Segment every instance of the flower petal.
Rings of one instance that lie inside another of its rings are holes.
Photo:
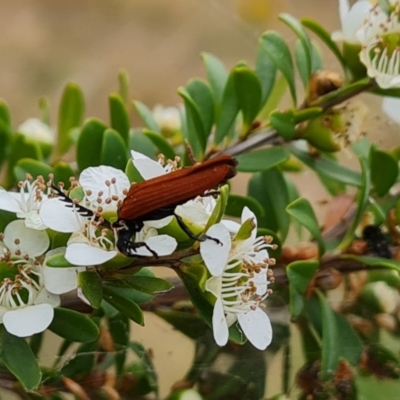
[[[215,240],[210,239],[200,242],[200,253],[207,268],[212,275],[215,276],[221,275],[227,265],[229,253],[231,246],[231,240],[229,232],[221,222],[210,227],[207,232],[207,235],[211,238],[216,238],[219,242],[218,244]]]
[[[19,337],[26,337],[44,331],[49,326],[53,319],[54,314],[54,310],[52,306],[48,304],[39,304],[20,308],[6,312],[3,317],[3,322],[7,331],[12,334]]]
[[[259,350],[265,350],[272,341],[272,328],[270,320],[267,314],[258,307],[256,309],[248,312],[244,313],[238,315],[238,319],[240,326],[248,340]]]
[[[43,202],[41,206],[39,214],[44,224],[48,227],[56,231],[66,233],[70,233],[81,230],[81,227],[84,223],[84,218],[75,212],[72,207],[68,207],[68,205],[59,198],[52,198]]]
[[[72,264],[79,266],[87,266],[101,264],[106,262],[114,258],[118,251],[108,251],[98,247],[91,246],[85,243],[72,243],[68,245],[65,255],[65,258]]]
[[[217,298],[221,297],[222,280],[221,276],[211,276],[206,282],[205,289],[210,292]]]
[[[31,257],[36,257],[42,255],[47,249],[50,243],[50,241],[46,231],[40,231],[32,229],[26,227],[23,220],[14,220],[6,226],[4,233],[4,238],[3,242],[13,254],[17,249],[22,251],[23,254],[27,254]],[[15,243],[19,241],[18,245]]]
[[[25,215],[25,225],[29,228],[37,230],[43,230],[47,228],[47,227],[42,221],[38,213],[38,211],[30,211],[29,213]]]
[[[133,164],[140,174],[142,178],[146,180],[163,175],[166,173],[166,172],[162,165],[156,161],[153,160],[141,153],[131,150],[132,160]]]
[[[84,191],[90,193],[87,197],[91,203],[95,203],[99,196],[99,192],[103,193],[102,197],[103,201],[101,204],[103,208],[108,205],[104,201],[107,198],[111,198],[111,196],[115,195],[122,199],[124,190],[129,189],[130,185],[129,179],[127,177],[121,170],[108,166],[101,165],[97,167],[90,167],[83,170],[79,178],[79,181]],[[110,182],[115,180],[115,183],[107,186],[106,181]],[[117,209],[117,202],[113,201],[112,203],[115,209]]]
[[[168,235],[163,234],[163,235],[154,236],[146,239],[145,242],[158,256],[162,256],[169,255],[176,249],[177,243],[176,239]],[[140,246],[133,252],[141,256],[150,256],[154,255],[144,246]]]
[[[229,332],[227,323],[224,312],[222,300],[218,298],[214,306],[212,319],[212,323],[214,338],[216,342],[219,346],[225,346],[228,341],[229,336]]]
[[[12,195],[6,191],[4,190],[0,190],[0,209],[7,211],[14,212],[14,213],[21,212],[22,210],[18,200]],[[19,198],[19,193],[18,196]]]

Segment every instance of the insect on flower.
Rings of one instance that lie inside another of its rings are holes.
[[[181,217],[175,213],[175,208],[200,195],[211,195],[217,193],[212,190],[236,175],[236,169],[237,161],[229,155],[225,155],[192,166],[179,169],[158,177],[153,178],[139,183],[132,184],[126,196],[118,210],[118,220],[111,224],[107,221],[101,222],[105,227],[114,229],[118,232],[117,247],[125,256],[138,256],[134,250],[144,246],[153,256],[158,257],[157,253],[144,242],[132,242],[131,237],[143,228],[145,221],[155,221],[174,214],[180,227],[192,239],[202,241],[210,237],[206,235],[196,236],[185,224]],[[95,215],[92,211],[80,205],[74,204],[78,213],[86,218]],[[68,197],[57,187],[53,185],[54,189],[61,198],[72,207],[73,200]]]

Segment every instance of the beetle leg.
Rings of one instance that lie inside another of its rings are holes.
[[[132,242],[131,239],[133,235],[136,231],[136,229],[130,228],[124,224],[125,229],[119,229],[118,234],[117,247],[121,253],[128,257],[145,257],[147,256],[140,255],[135,252],[137,248],[144,247],[156,258],[158,258],[158,254],[152,249],[144,242]]]
[[[216,243],[221,245],[222,244],[220,240],[216,238],[203,234],[197,235],[193,233],[187,225],[186,225],[181,217],[175,213],[174,214],[175,218],[176,217],[178,224],[181,228],[191,239],[202,242],[208,239],[215,241]]]

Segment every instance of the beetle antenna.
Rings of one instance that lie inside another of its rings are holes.
[[[193,165],[198,164],[199,162],[196,158],[193,151],[192,147],[188,141],[189,140],[185,140],[185,145],[188,157],[190,161]]]

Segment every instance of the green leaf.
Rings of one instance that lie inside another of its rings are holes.
[[[63,254],[56,254],[50,257],[46,258],[46,264],[48,267],[57,268],[70,268],[74,266],[68,262],[65,257],[65,253],[61,253]]]
[[[156,132],[150,131],[145,129],[144,128],[143,133],[147,138],[149,138],[154,145],[158,149],[159,153],[161,153],[168,159],[174,160],[176,153],[174,149],[168,142],[165,138]]]
[[[72,129],[80,126],[82,122],[84,113],[84,101],[83,94],[79,86],[74,83],[69,83],[65,88],[60,103],[58,119],[58,136],[57,145],[55,151],[56,157],[59,158],[67,152],[72,142],[70,132]]]
[[[178,94],[182,97],[184,101],[186,114],[187,132],[187,136],[186,138],[191,145],[194,153],[196,157],[201,159],[204,153],[206,145],[207,134],[206,133],[204,124],[201,116],[200,111],[197,105],[186,88],[182,87],[178,89]]]
[[[273,231],[279,231],[282,242],[286,238],[289,228],[290,220],[285,208],[289,204],[288,189],[283,173],[276,168],[273,168],[266,171],[254,174],[249,183],[248,190],[248,195],[258,201],[263,206],[264,212],[264,217],[260,220],[258,224],[260,228],[267,228]]]
[[[224,138],[227,136],[235,121],[240,109],[239,102],[237,98],[234,80],[234,70],[232,70],[226,82],[223,93],[221,105],[220,112],[217,119],[216,126],[216,130],[214,140],[214,145],[217,145],[223,142]]]
[[[101,154],[103,143],[103,136],[104,132],[107,128],[103,122],[94,118],[89,118],[85,123],[83,127],[76,146],[76,158],[79,170],[81,171],[92,166],[99,166],[101,163]]]
[[[125,169],[128,158],[127,155],[127,148],[122,138],[117,131],[109,128],[104,131],[102,139],[102,147],[100,157],[100,165],[107,165],[124,171]]]
[[[17,219],[16,214],[12,212],[9,212],[4,210],[0,210],[0,232],[3,233],[6,226],[11,222]]]
[[[294,71],[293,64],[291,56],[290,51],[285,41],[278,33],[272,31],[268,31],[261,36],[260,40],[264,50],[270,58],[274,64],[277,69],[281,71],[282,74],[285,78],[288,84],[292,99],[294,104],[298,103],[297,102],[296,95]]]
[[[54,318],[48,329],[59,336],[71,341],[86,343],[96,340],[99,334],[99,330],[96,324],[91,320],[89,318],[78,312],[58,307],[54,309]]]
[[[159,308],[153,312],[170,324],[177,330],[181,332],[188,337],[194,340],[200,336],[205,334],[209,329],[208,327],[198,316],[188,312]]]
[[[133,105],[142,120],[147,128],[151,131],[161,134],[160,128],[159,127],[155,119],[154,118],[152,111],[144,104],[139,101],[133,101]]]
[[[8,129],[11,130],[11,119],[9,109],[5,101],[0,99],[0,119]]]
[[[303,260],[301,261],[296,261],[289,264],[286,269],[287,275],[289,281],[290,295],[290,310],[291,318],[294,319],[298,317],[302,311],[304,306],[304,301],[303,299],[306,293],[307,289],[317,270],[319,265],[318,261]]]
[[[316,158],[312,156],[307,152],[294,145],[288,145],[287,148],[301,161],[311,169],[324,176],[335,181],[348,185],[359,187],[362,185],[360,173],[348,168],[347,168],[323,155]]]
[[[268,148],[250,152],[237,156],[238,166],[238,171],[243,172],[255,172],[267,170],[279,165],[289,159],[290,153],[285,149],[281,147],[271,147],[273,148]]]
[[[322,356],[321,375],[321,379],[325,381],[332,377],[338,367],[340,356],[340,349],[337,342],[337,339],[340,335],[336,321],[336,317],[326,298],[320,293],[318,293],[319,301],[321,309],[322,329]]]
[[[368,167],[367,162],[364,158],[359,158],[360,163],[362,172],[362,184],[359,190],[358,194],[357,205],[357,209],[356,214],[349,229],[347,230],[346,234],[342,240],[338,247],[339,250],[343,250],[347,248],[353,240],[355,230],[356,230],[361,220],[369,201],[369,197],[371,184],[370,171]]]
[[[371,182],[377,196],[381,197],[387,194],[390,189],[395,183],[398,177],[399,173],[399,167],[397,162],[393,156],[389,152],[382,150],[378,150],[375,146],[371,146],[369,157],[369,161],[371,172]]]
[[[86,270],[79,273],[78,276],[78,285],[81,289],[83,294],[89,302],[92,307],[96,309],[100,308],[102,300],[103,292],[102,281],[100,275],[95,271],[90,271]]]
[[[221,104],[224,89],[228,76],[227,70],[222,62],[218,58],[213,55],[209,53],[202,53],[201,57],[206,70],[207,75],[216,104]]]
[[[341,258],[346,259],[352,259],[358,261],[363,264],[372,268],[370,269],[377,268],[387,268],[395,270],[399,273],[400,273],[400,261],[384,258],[368,256],[358,256],[346,254],[347,255],[342,255]]]
[[[295,44],[294,54],[297,67],[301,80],[305,89],[306,87],[307,89],[309,81],[310,77],[310,67],[308,63],[307,57],[304,51],[304,48],[299,40],[297,40]]]
[[[272,125],[279,135],[286,140],[291,140],[295,133],[296,119],[293,111],[289,110],[282,112],[278,110],[274,110],[270,115],[270,121]]]
[[[98,348],[96,342],[92,342],[88,343],[85,343],[79,346],[73,358],[68,359],[67,363],[63,365],[60,371],[60,375],[68,377],[75,379],[80,379],[88,375],[93,372],[95,361],[98,355]]]
[[[153,295],[158,293],[163,294],[168,292],[175,287],[169,282],[163,279],[152,276],[141,276],[137,274],[124,280],[129,284],[129,286],[139,291]]]
[[[14,175],[18,181],[24,181],[28,173],[35,179],[40,175],[44,177],[45,181],[49,175],[54,172],[52,167],[45,163],[32,159],[28,158],[24,158],[19,160],[14,168]]]
[[[119,90],[119,94],[124,102],[126,103],[128,102],[129,94],[129,76],[128,72],[124,69],[121,69],[118,73]]]
[[[135,130],[131,133],[130,137],[130,141],[129,148],[142,153],[146,155],[151,158],[155,158],[157,154],[157,148],[147,136],[143,134],[143,132],[139,130]]]
[[[39,161],[42,157],[41,151],[38,143],[34,140],[28,138],[21,134],[14,134],[11,139],[11,143],[10,148],[8,159],[8,167],[6,176],[5,189],[13,186],[16,181],[14,174],[14,168],[20,159],[27,158]]]
[[[111,127],[120,134],[125,144],[128,145],[129,141],[129,136],[130,124],[128,112],[123,99],[120,95],[116,93],[112,93],[109,97],[110,121]]]
[[[273,89],[276,77],[276,68],[274,64],[266,53],[263,48],[260,42],[259,44],[256,57],[255,68],[255,72],[258,78],[261,85],[262,93],[261,105],[264,105],[268,99]]]
[[[122,315],[123,314],[117,313],[119,314],[112,318],[108,318],[108,325],[109,331],[116,346],[117,354],[115,354],[115,359],[117,371],[117,375],[121,375],[125,364],[127,349],[129,343],[130,323],[129,319]]]
[[[264,213],[263,207],[261,205],[258,201],[250,197],[235,195],[229,195],[228,200],[227,206],[225,212],[225,214],[233,217],[240,218],[244,207],[248,207],[256,216],[257,220],[261,219]]]
[[[314,211],[311,205],[307,199],[303,198],[299,198],[291,203],[286,207],[287,212],[309,231],[313,237],[318,243],[319,253],[319,257],[322,257],[325,251],[325,246]]]
[[[54,166],[54,181],[57,182],[63,182],[64,184],[64,188],[68,190],[70,187],[70,179],[71,177],[75,177],[75,174],[73,170],[69,164],[63,161],[58,161]]]
[[[42,375],[35,356],[30,347],[24,338],[14,336],[7,332],[3,324],[0,325],[0,358],[6,367],[19,381],[27,391],[31,391],[38,387],[41,381]]]
[[[233,70],[234,85],[239,106],[242,113],[243,123],[242,134],[246,134],[251,128],[252,124],[260,109],[262,96],[262,88],[257,76],[251,69],[245,66],[236,66]]]
[[[144,325],[143,313],[137,303],[130,299],[123,296],[123,292],[115,288],[112,288],[108,286],[103,286],[103,296],[105,300],[123,314],[133,321],[141,325]]]
[[[302,52],[301,60],[296,60],[301,62],[302,65],[300,69],[298,62],[299,71],[304,85],[306,87],[308,83],[309,78],[312,72],[312,49],[311,42],[306,32],[300,22],[295,18],[289,14],[285,13],[279,15],[279,19],[288,25],[294,32],[298,37],[303,51]],[[295,55],[299,56],[298,50]]]
[[[206,137],[207,139],[209,135],[214,121],[214,101],[212,93],[210,88],[207,83],[202,80],[198,79],[191,79],[185,88],[195,103],[199,111]]]
[[[323,26],[316,21],[309,17],[301,18],[301,24],[310,30],[319,37],[332,52],[336,57],[342,66],[343,70],[347,69],[346,68],[346,62],[342,55],[341,51],[335,42],[331,38],[331,33],[325,30]]]

